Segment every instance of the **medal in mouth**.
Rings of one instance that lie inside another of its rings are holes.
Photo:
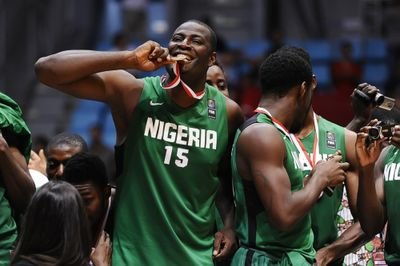
[[[171,59],[174,60],[178,62],[182,62],[187,63],[191,62],[192,60],[189,56],[182,54],[177,54],[176,56],[172,56]]]
[[[165,75],[162,76],[160,82],[161,80],[161,85],[164,89],[168,90],[177,87],[180,83],[186,93],[189,97],[201,100],[205,93],[205,89],[199,92],[194,92],[182,79],[181,81],[180,72],[180,68],[177,62],[175,64],[174,62],[172,69],[175,75],[175,77],[171,82],[167,83],[167,76]]]

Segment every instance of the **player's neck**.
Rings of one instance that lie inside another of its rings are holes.
[[[259,106],[268,110],[272,116],[282,124],[288,129],[290,129],[294,120],[295,115],[295,111],[293,109],[292,111],[293,105],[289,99],[284,97],[285,98],[265,98],[261,99],[260,104]]]
[[[311,134],[314,129],[314,113],[312,108],[311,107],[307,115],[303,126],[301,130],[297,133],[296,134],[301,140]]]
[[[186,84],[195,92],[200,92],[204,90],[206,85],[205,86],[206,80],[206,73],[200,77],[199,75],[194,75],[191,73],[181,73],[181,80]]]
[[[174,103],[180,107],[185,108],[189,107],[193,105],[199,101],[199,100],[196,99],[191,97],[186,93],[181,85],[180,85],[168,91],[168,94],[171,99]]]

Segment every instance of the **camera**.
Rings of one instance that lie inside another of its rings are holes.
[[[379,124],[379,125],[372,126],[368,131],[368,134],[369,138],[373,141],[378,140],[385,137],[389,138],[390,137],[393,135],[393,129],[395,125],[394,124],[386,125],[385,124],[383,125]]]
[[[392,110],[395,105],[395,99],[386,96],[378,92],[372,95],[369,95],[358,89],[356,89],[354,93],[355,96],[359,99],[368,104],[371,103],[375,104],[378,107],[389,111]]]

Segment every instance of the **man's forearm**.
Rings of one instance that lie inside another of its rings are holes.
[[[77,50],[69,50],[45,57],[40,58],[35,65],[35,70],[40,81],[50,86],[61,85],[78,80],[92,74],[105,71],[130,68],[134,64],[135,58],[133,52],[127,51],[103,52],[99,51]]]
[[[362,230],[359,222],[357,222],[352,225],[340,235],[340,237],[328,246],[324,248],[328,252],[332,254],[333,260],[337,260],[354,251],[358,249],[362,245],[369,241],[371,238],[366,235]]]
[[[369,119],[368,118],[360,117],[354,117],[349,123],[346,127],[348,129],[354,132],[359,132],[362,127],[366,125]]]
[[[26,208],[32,196],[35,191],[34,183],[29,173],[28,166],[24,167],[20,164],[26,164],[21,154],[20,158],[16,158],[13,154],[19,152],[14,148],[2,147],[0,151],[0,168],[1,174],[6,190],[7,196],[13,208],[19,212],[23,212]]]
[[[230,228],[234,229],[235,224],[234,221],[234,214],[235,210],[233,202],[233,196],[228,194],[227,193],[226,188],[223,188],[221,183],[221,186],[217,193],[216,200],[216,206],[219,213],[226,229]]]

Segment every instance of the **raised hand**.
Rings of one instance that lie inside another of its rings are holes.
[[[176,62],[176,60],[172,59],[167,48],[162,47],[159,43],[152,41],[148,41],[143,44],[139,46],[131,52],[132,57],[131,55],[130,59],[132,63],[132,68],[134,68],[143,71],[152,71],[157,69],[165,65],[171,64]]]
[[[109,235],[104,231],[103,230],[97,244],[95,248],[92,249],[92,254],[91,252],[90,258],[94,266],[107,266],[111,265],[112,248],[112,244]]]
[[[378,158],[384,146],[383,143],[388,140],[386,138],[382,138],[375,141],[371,141],[368,135],[368,131],[374,123],[375,125],[377,121],[371,121],[367,126],[363,127],[357,135],[356,146],[356,155],[358,162],[361,167],[365,167],[369,165],[374,164]]]
[[[45,157],[43,149],[41,149],[38,154],[32,150],[28,166],[29,169],[33,169],[47,176],[46,171],[47,164],[46,157]]]

